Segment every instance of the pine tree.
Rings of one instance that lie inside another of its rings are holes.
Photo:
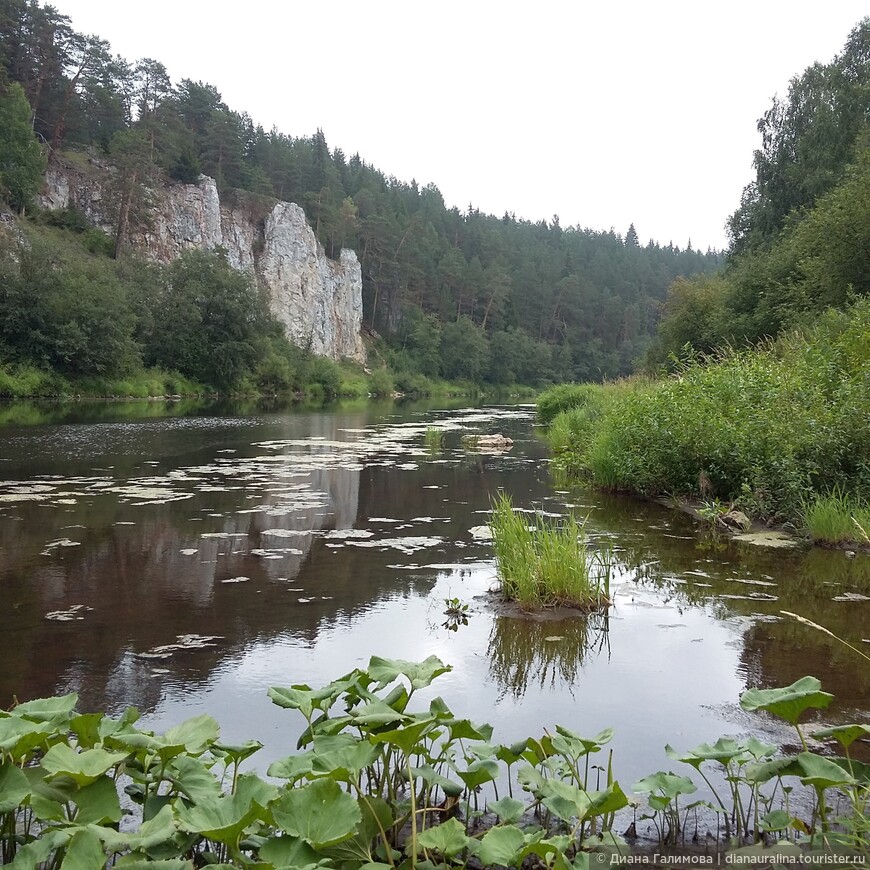
[[[0,95],[0,195],[6,199],[11,207],[22,213],[38,190],[44,165],[44,157],[31,128],[31,109],[20,84],[11,84]]]

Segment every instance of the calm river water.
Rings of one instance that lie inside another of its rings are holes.
[[[812,672],[838,697],[825,721],[845,721],[870,709],[870,672],[859,658],[820,633],[779,616],[782,609],[805,614],[861,648],[870,634],[870,557],[817,550],[782,551],[710,540],[684,515],[657,505],[555,484],[529,406],[433,407],[371,403],[319,411],[228,408],[94,403],[43,410],[28,406],[0,408],[0,703],[77,690],[81,709],[141,708],[147,723],[161,729],[204,710],[218,718],[228,742],[260,739],[259,768],[293,750],[302,719],[270,704],[265,692],[270,685],[323,684],[378,655],[415,660],[434,654],[455,667],[431,687],[460,715],[494,723],[500,742],[536,734],[557,723],[589,735],[614,725],[614,769],[625,784],[671,763],[661,751],[667,742],[682,750],[726,734],[763,733],[786,742],[792,737],[767,720],[740,712],[738,697],[747,686],[781,686]],[[493,493],[505,489],[519,508],[584,515],[592,542],[610,541],[620,559],[614,605],[607,620],[534,621],[496,615],[489,592],[495,580],[491,544],[479,537]],[[463,451],[461,434],[495,432],[514,438],[514,449],[500,457]],[[443,626],[445,599],[454,597],[471,606],[469,623],[454,632]],[[423,436],[429,425],[445,429],[443,451],[427,452]]]

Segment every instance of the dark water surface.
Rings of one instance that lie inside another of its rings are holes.
[[[316,411],[93,404],[45,410],[7,406],[0,419],[0,705],[57,692],[79,691],[81,710],[138,706],[152,726],[161,729],[205,710],[217,718],[228,742],[259,738],[258,768],[292,751],[302,720],[268,702],[267,687],[303,682],[319,686],[377,655],[416,660],[434,654],[455,667],[431,687],[460,715],[495,724],[495,739],[508,742],[559,723],[586,735],[614,725],[614,771],[624,783],[672,763],[661,752],[665,742],[683,750],[725,734],[763,733],[786,742],[793,736],[762,717],[743,714],[736,702],[746,686],[781,686],[811,672],[838,698],[825,721],[845,721],[870,709],[870,668],[829,637],[783,617],[780,610],[796,611],[828,627],[857,647],[870,650],[870,557],[817,550],[770,550],[705,538],[688,517],[655,504],[559,486],[550,476],[546,448],[534,433],[532,408],[525,406],[438,409],[386,403]],[[496,615],[489,592],[494,580],[491,544],[479,538],[492,493],[506,489],[520,508],[587,515],[592,542],[613,544],[619,560],[614,606],[608,619],[535,621]],[[515,438],[513,450],[499,457],[463,451],[461,434],[494,432]],[[472,618],[455,632],[442,627],[445,597],[471,604]],[[423,436],[428,425],[445,429],[444,450],[427,452]]]

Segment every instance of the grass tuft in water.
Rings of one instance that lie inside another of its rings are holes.
[[[425,432],[424,437],[424,442],[427,449],[433,452],[439,451],[443,448],[444,434],[444,430],[434,427],[428,427]]]
[[[493,500],[491,525],[501,591],[508,600],[516,601],[522,608],[528,610],[561,605],[592,611],[608,607],[611,564],[609,553],[591,551],[585,538],[583,525],[572,516],[552,522],[537,514],[531,526],[527,515],[516,512],[508,495],[501,493]]]

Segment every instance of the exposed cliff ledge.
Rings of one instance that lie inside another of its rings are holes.
[[[159,184],[152,189],[148,219],[130,231],[130,242],[139,253],[155,261],[168,262],[190,248],[209,250],[222,246],[232,267],[252,273],[266,294],[273,314],[279,319],[292,343],[333,359],[349,358],[364,363],[365,352],[360,333],[362,314],[362,282],[360,265],[354,252],[343,249],[337,262],[326,257],[300,207],[288,202],[260,200],[240,194],[238,198],[221,201],[214,180],[203,175],[197,184]],[[113,169],[89,164],[80,166],[59,160],[48,167],[39,201],[43,208],[60,209],[71,205],[109,233],[114,232],[110,189]]]

